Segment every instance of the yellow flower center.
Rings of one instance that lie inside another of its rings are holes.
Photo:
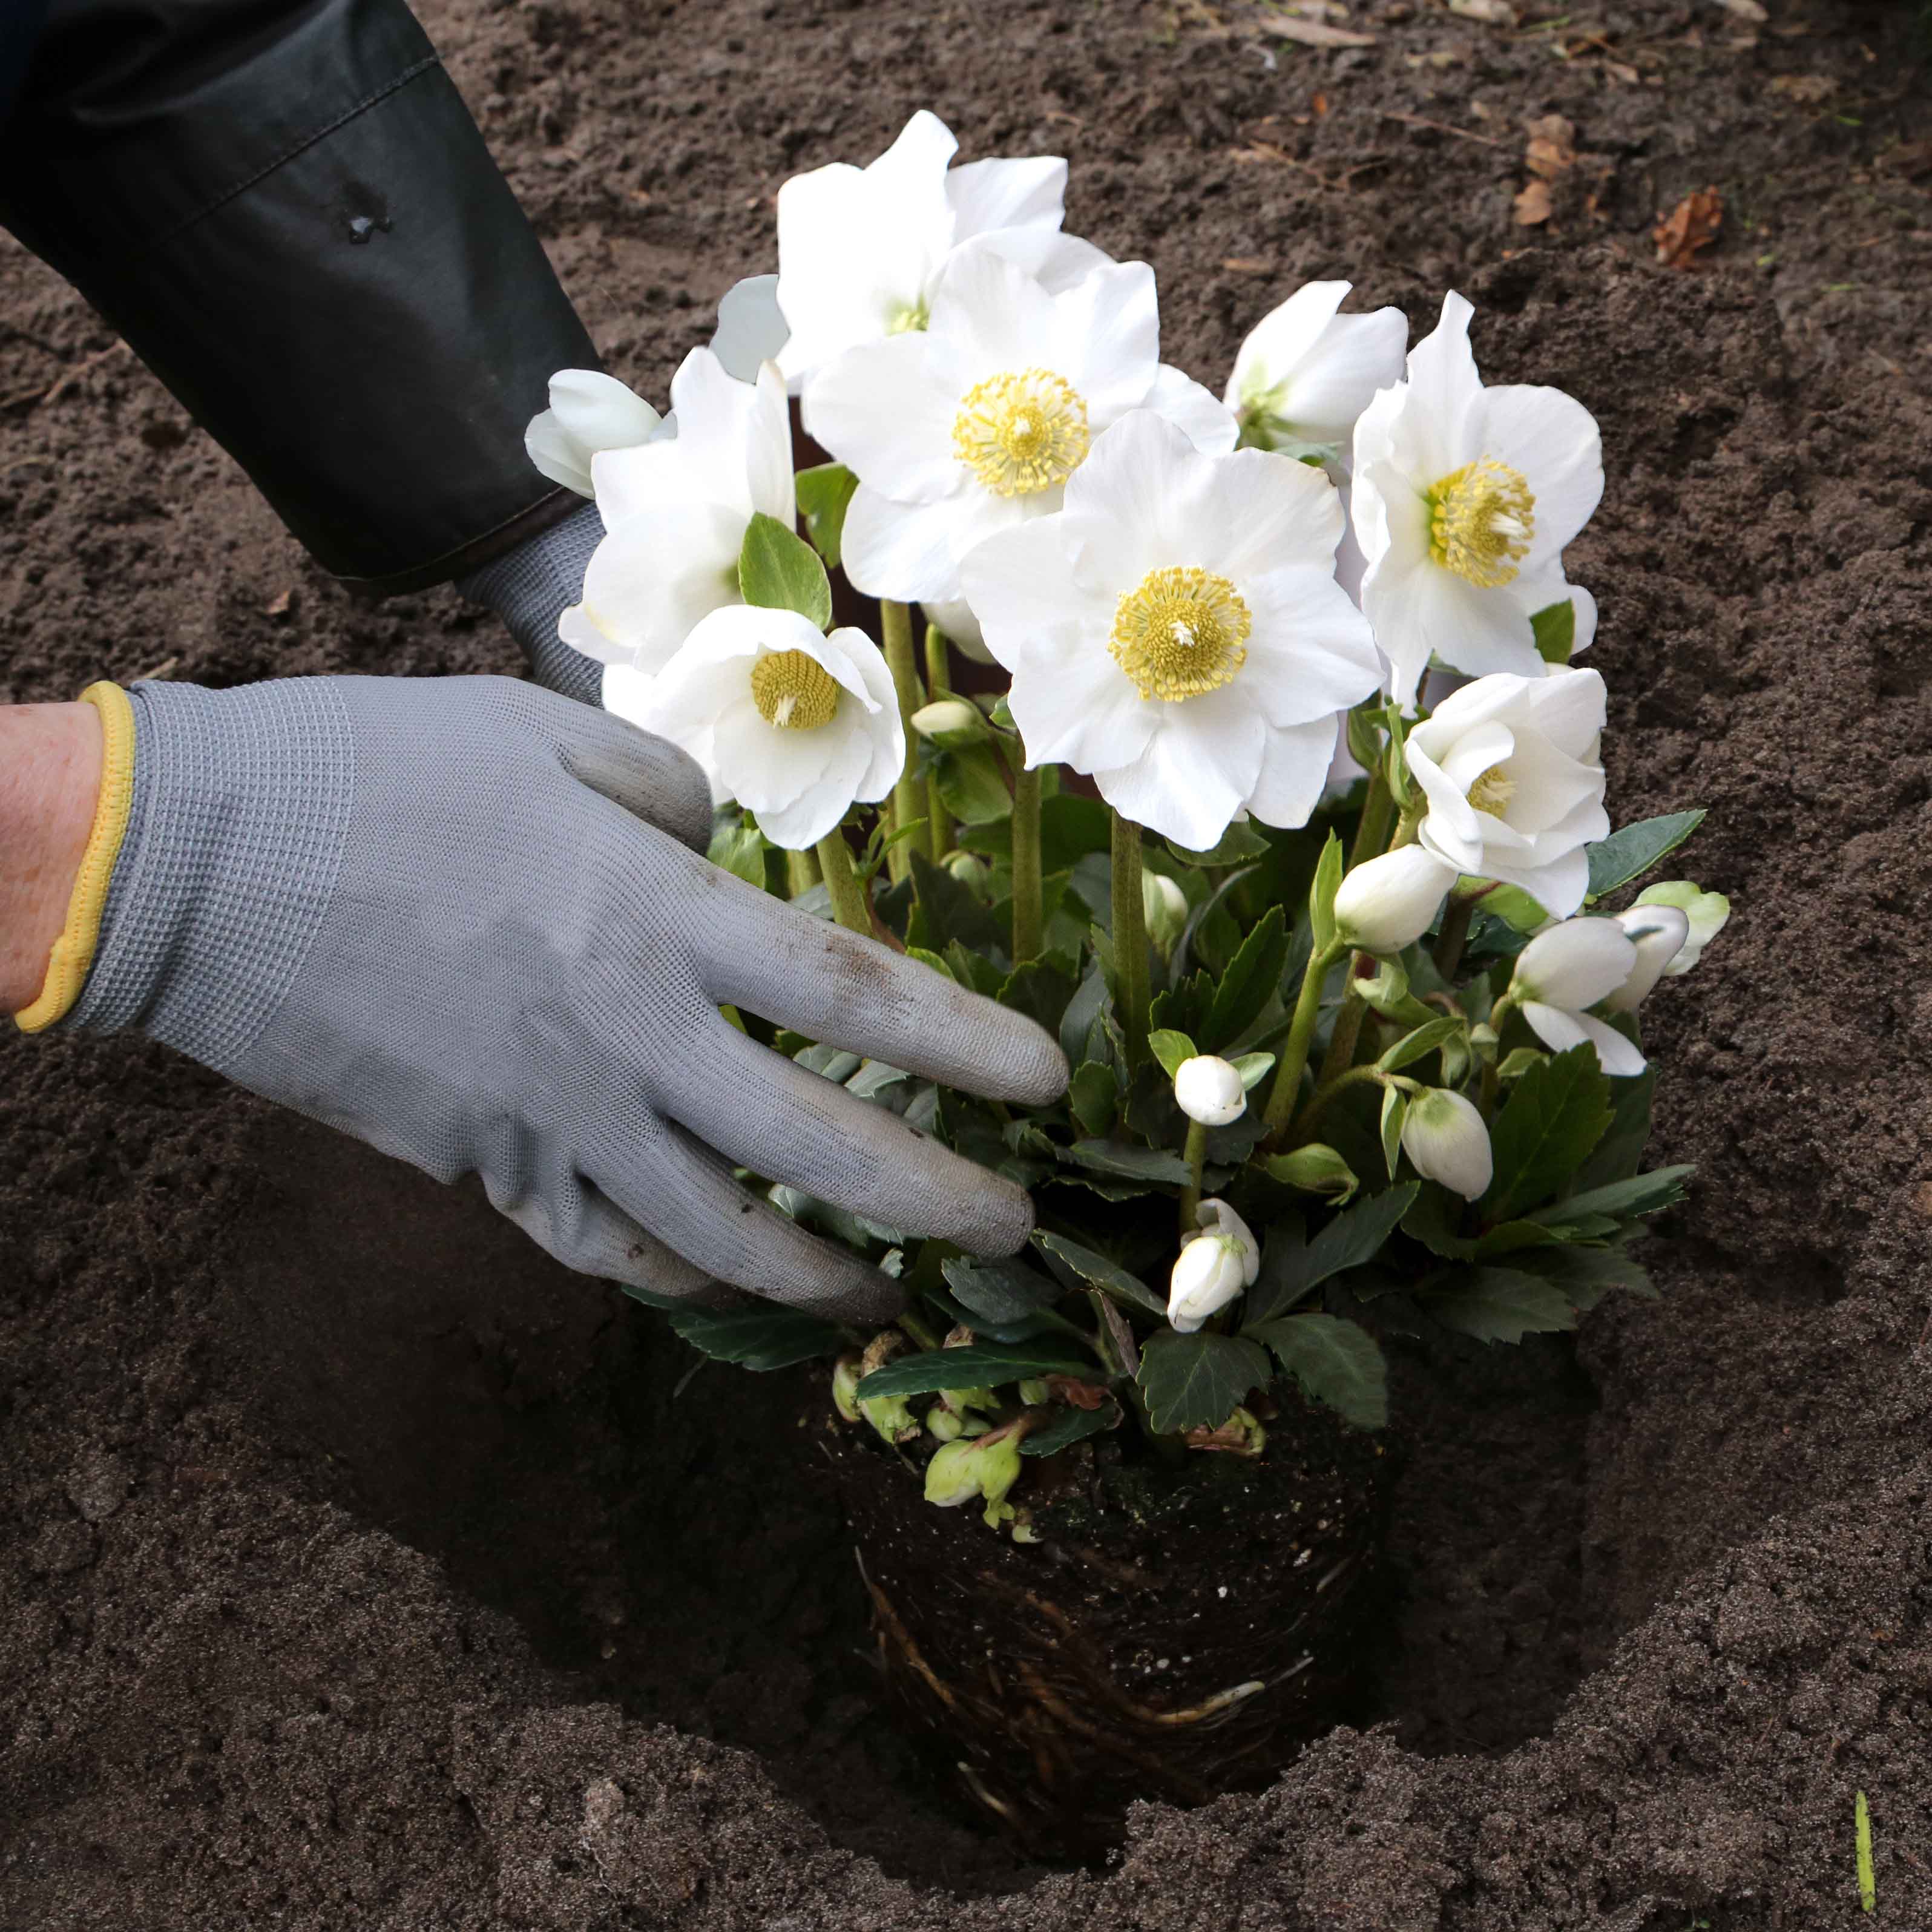
[[[1494,588],[1508,584],[1518,575],[1518,566],[1528,552],[1534,530],[1534,499],[1526,479],[1514,467],[1485,456],[1441,479],[1426,494],[1431,511],[1430,554],[1436,562],[1478,587]]]
[[[929,327],[929,309],[922,299],[915,304],[900,308],[895,311],[888,322],[887,332],[889,335],[897,335],[903,333],[925,332]]]
[[[994,376],[975,386],[962,400],[952,431],[956,453],[988,491],[1001,496],[1029,496],[1060,484],[1085,458],[1090,443],[1086,402],[1063,378],[1042,368]]]
[[[831,722],[838,708],[840,688],[836,681],[814,658],[801,650],[790,649],[766,655],[753,664],[750,680],[753,697],[764,718],[776,728],[788,730],[814,730]]]
[[[1466,796],[1468,802],[1478,811],[1500,818],[1507,808],[1516,790],[1516,781],[1508,775],[1503,765],[1499,763],[1482,772],[1469,787]]]
[[[1150,572],[1136,590],[1120,597],[1108,648],[1143,698],[1178,702],[1229,683],[1245,662],[1252,621],[1247,606],[1229,580],[1196,567],[1172,567]]]

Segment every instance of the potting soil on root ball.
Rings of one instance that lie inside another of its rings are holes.
[[[1694,869],[1737,908],[1724,946],[1654,1016],[1660,1158],[1700,1163],[1695,1194],[1652,1244],[1662,1300],[1604,1306],[1572,1342],[1397,1361],[1396,1400],[1436,1448],[1407,1467],[1391,1517],[1402,1605],[1352,1726],[1321,1738],[1265,1793],[1136,1814],[1118,1866],[1042,1874],[980,1830],[890,1721],[818,1424],[818,1384],[701,1370],[641,1312],[548,1265],[469,1188],[447,1191],[132,1043],[0,1044],[0,1924],[12,1932],[310,1928],[1161,1928],[1587,1932],[1932,1927],[1932,1421],[1927,1334],[1932,757],[1932,436],[1924,320],[1932,286],[1932,140],[1911,6],[1831,0],[1558,7],[1354,4],[1346,25],[1372,44],[1310,48],[1233,6],[726,0],[704,8],[452,1],[424,10],[612,365],[656,397],[732,279],[767,265],[775,185],[796,168],[878,152],[917,104],[944,111],[973,154],[1076,154],[1070,227],[1160,272],[1166,356],[1216,382],[1249,322],[1301,279],[1342,275],[1426,328],[1443,286],[1471,296],[1485,370],[1579,395],[1604,424],[1609,495],[1570,562],[1601,601],[1612,789],[1630,815],[1708,802]],[[312,572],[247,485],[71,294],[10,244],[0,246],[0,676],[12,698],[64,698],[100,673],[231,682],[286,671],[508,669],[512,646],[446,594],[356,606]],[[1698,266],[1659,266],[1651,228],[1687,194],[1715,185],[1726,213]],[[1859,1790],[1873,1818],[1876,1911],[1859,1911],[1852,1822]],[[1541,148],[1532,169],[1529,123],[1558,115],[1570,134]]]

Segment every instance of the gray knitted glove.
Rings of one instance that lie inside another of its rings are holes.
[[[557,622],[563,610],[580,601],[588,562],[605,531],[595,503],[589,503],[472,574],[458,580],[455,587],[464,598],[490,608],[502,620],[523,650],[538,682],[581,703],[601,707],[603,666],[560,640]]]
[[[817,1311],[884,1316],[900,1304],[895,1285],[844,1249],[817,1240],[733,1180],[734,1163],[912,1234],[939,1234],[982,1254],[1012,1252],[1031,1226],[1024,1192],[734,1029],[718,1010],[727,1002],[829,1042],[993,1097],[1044,1102],[1064,1086],[1065,1060],[1039,1028],[897,954],[796,911],[706,862],[710,794],[698,768],[675,748],[606,715],[512,679],[294,680],[221,692],[166,683],[135,686],[135,795],[93,969],[70,1025],[139,1028],[249,1088],[406,1159],[445,1181],[479,1172],[494,1204],[569,1268],[672,1294],[716,1296],[715,1281]]]

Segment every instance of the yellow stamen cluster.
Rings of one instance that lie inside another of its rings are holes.
[[[750,682],[753,698],[764,720],[779,729],[811,730],[830,722],[837,711],[840,687],[824,667],[803,650],[790,649],[762,656],[752,668]]]
[[[1230,682],[1244,664],[1252,620],[1246,604],[1228,579],[1196,567],[1171,567],[1153,572],[1118,601],[1108,646],[1110,652],[1144,698],[1177,702],[1216,689]]]
[[[1508,774],[1504,766],[1500,763],[1483,771],[1469,787],[1466,796],[1468,803],[1477,810],[1501,818],[1512,800],[1516,788],[1516,781]]]
[[[1526,480],[1517,470],[1486,455],[1440,479],[1427,493],[1431,513],[1430,553],[1436,562],[1478,587],[1496,588],[1512,582],[1530,548],[1534,530],[1534,500]]]
[[[996,375],[975,386],[962,399],[952,431],[956,454],[989,492],[1005,497],[1032,495],[1061,484],[1086,458],[1090,443],[1086,402],[1063,378],[1044,368]]]

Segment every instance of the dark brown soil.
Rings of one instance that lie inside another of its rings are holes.
[[[1696,1194],[1657,1246],[1662,1301],[1606,1306],[1574,1343],[1400,1363],[1401,1400],[1424,1434],[1397,1499],[1394,1552],[1408,1582],[1363,1722],[1316,1744],[1272,1791],[1187,1813],[1148,1808],[1111,1870],[1028,1869],[961,1816],[884,1720],[838,1510],[810,1442],[806,1382],[704,1370],[619,1296],[551,1268],[467,1188],[448,1192],[134,1042],[0,1044],[0,1918],[6,1932],[477,1928],[1283,1932],[1749,1932],[1932,1928],[1932,1164],[1925,1084],[1932,1052],[1932,193],[1924,80],[1905,4],[1735,0],[1588,0],[1499,26],[1421,3],[1354,7],[1377,44],[1336,52],[1232,32],[1232,9],[1065,0],[712,0],[705,6],[442,0],[426,15],[614,366],[658,392],[729,280],[768,259],[772,190],[792,168],[877,151],[916,104],[940,108],[975,153],[1059,149],[1076,160],[1072,226],[1161,270],[1170,355],[1217,379],[1247,321],[1300,278],[1344,273],[1424,326],[1445,284],[1474,296],[1488,372],[1574,391],[1604,422],[1610,491],[1575,563],[1602,598],[1613,793],[1623,812],[1711,805],[1693,868],[1738,908],[1718,951],[1654,1004],[1662,1155],[1701,1163]],[[59,698],[100,672],[230,682],[295,670],[430,673],[508,668],[510,647],[446,593],[358,609],[318,578],[236,472],[51,275],[0,244],[0,696]],[[1527,119],[1570,119],[1579,153],[1541,229],[1516,225]],[[1718,245],[1692,272],[1656,266],[1649,226],[1688,191],[1716,184],[1729,206]],[[1852,1807],[1862,1790],[1874,1819],[1877,1912],[1858,1910]]]

